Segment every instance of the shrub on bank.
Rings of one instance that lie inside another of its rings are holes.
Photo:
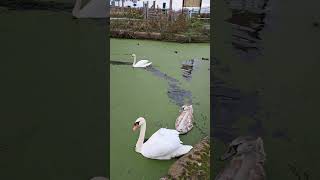
[[[149,32],[170,33],[183,34],[189,32],[193,32],[191,33],[198,34],[209,35],[204,25],[206,25],[201,21],[196,18],[190,19],[192,20],[187,20],[182,15],[178,17],[176,21],[169,21],[165,19],[155,20],[113,20],[110,22],[110,26],[111,30],[125,30],[136,31]]]
[[[126,18],[141,19],[145,16],[143,14],[143,9],[135,8],[129,8],[126,7],[122,8],[111,8],[110,13],[110,17],[117,18]]]

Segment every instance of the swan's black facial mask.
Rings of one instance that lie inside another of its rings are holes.
[[[135,122],[133,126],[133,131],[134,131],[140,127],[139,124],[139,122]]]

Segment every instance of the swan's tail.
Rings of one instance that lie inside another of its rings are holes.
[[[173,159],[175,157],[179,157],[183,155],[188,153],[193,147],[189,145],[184,145],[182,146],[173,153],[172,155]]]

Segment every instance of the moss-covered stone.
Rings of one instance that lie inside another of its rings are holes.
[[[205,137],[205,138],[201,140],[198,144],[195,145],[191,151],[182,157],[178,160],[169,168],[168,175],[160,179],[163,180],[199,180],[197,179],[205,180],[209,180],[210,172],[210,144],[209,137]]]

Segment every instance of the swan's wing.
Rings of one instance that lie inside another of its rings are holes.
[[[140,62],[145,64],[151,62],[148,60],[141,60],[138,62]]]
[[[163,128],[161,128],[151,136],[147,142],[143,144],[142,150],[142,154],[147,157],[152,158],[161,157],[170,154],[175,151],[180,147],[182,146],[181,142],[179,138],[179,134],[176,130],[172,130]]]
[[[147,60],[140,60],[134,65],[140,66],[144,65],[150,62]]]
[[[153,63],[151,62],[150,62],[145,65],[148,66],[149,66]]]

